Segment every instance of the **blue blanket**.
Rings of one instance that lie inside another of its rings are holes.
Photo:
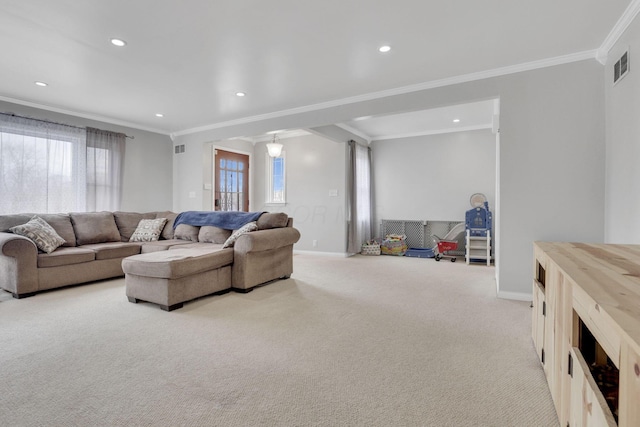
[[[178,214],[174,222],[174,229],[180,224],[184,224],[196,226],[214,226],[225,229],[232,230],[236,230],[248,223],[257,220],[263,212],[249,212],[227,211],[186,211]]]

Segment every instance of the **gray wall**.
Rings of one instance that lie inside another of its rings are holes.
[[[345,105],[338,108],[315,111],[231,126],[176,137],[176,142],[211,141],[242,135],[255,135],[275,129],[308,128],[342,122],[356,117],[416,110],[489,99],[500,98],[500,152],[498,160],[500,171],[498,186],[500,193],[500,227],[497,272],[499,295],[511,298],[531,298],[532,242],[536,240],[604,241],[605,126],[603,67],[593,59],[547,68]],[[193,166],[185,164],[174,171],[174,180],[182,179],[191,172],[184,170]],[[200,182],[202,173],[198,170],[196,179]]]
[[[172,200],[172,183],[173,179],[172,166],[172,145],[169,136],[93,120],[0,101],[0,112],[13,113],[33,118],[53,121],[76,126],[89,126],[105,130],[124,133],[136,139],[126,139],[126,150],[123,179],[123,193],[121,203],[121,211],[138,211],[171,210],[173,205]]]
[[[640,153],[640,71],[637,67],[637,62],[631,64],[629,73],[614,86],[613,81],[613,67],[615,62],[628,47],[631,63],[635,60],[634,54],[638,55],[640,44],[640,18],[636,18],[609,53],[604,82],[607,106],[606,126],[607,130],[606,174],[605,241],[612,243],[640,243],[640,169],[639,165]]]
[[[346,144],[335,142],[317,135],[308,135],[297,137],[281,139],[286,160],[286,205],[269,206],[264,204],[266,197],[265,189],[266,165],[266,143],[257,143],[255,149],[255,176],[254,183],[255,205],[259,210],[272,211],[282,211],[294,218],[294,224],[301,234],[301,238],[294,248],[299,251],[310,251],[345,254],[346,250],[346,227],[345,212],[346,200],[345,196],[346,186]],[[330,190],[337,190],[337,196],[330,195]],[[316,247],[312,246],[315,239]]]
[[[250,155],[250,181],[253,174],[253,144],[244,140],[234,139],[212,141],[188,140],[189,141],[176,140],[173,145],[185,144],[185,152],[173,155],[173,203],[174,211],[178,212],[190,210],[212,210],[213,204],[213,191],[204,187],[210,185],[213,189],[215,185],[213,178],[213,149],[218,148]],[[255,210],[254,206],[250,189],[250,210]]]
[[[415,137],[392,140],[376,141],[372,142],[374,182],[375,186],[375,216],[376,232],[381,219],[464,221],[466,211],[470,209],[469,198],[474,193],[484,193],[487,197],[492,210],[495,199],[496,177],[496,137],[490,130],[473,131]]]

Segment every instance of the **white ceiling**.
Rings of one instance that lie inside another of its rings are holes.
[[[398,114],[394,114],[377,117],[361,117],[338,125],[370,141],[402,138],[459,131],[483,129],[492,129],[496,100],[477,102]]]
[[[254,117],[339,105],[358,97],[374,97],[412,86],[560,57],[573,58],[595,57],[626,10],[638,0],[468,0],[446,1],[422,0],[334,0],[312,1],[290,0],[185,0],[109,0],[1,0],[0,5],[0,99],[164,133],[172,133],[239,120],[250,121]],[[113,47],[108,41],[115,36],[129,42],[124,48]],[[385,43],[393,49],[384,55],[377,50]],[[34,86],[35,80],[49,83],[45,88]],[[239,90],[248,93],[242,98],[235,95]]]

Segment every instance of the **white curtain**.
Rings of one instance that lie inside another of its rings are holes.
[[[87,211],[116,211],[120,209],[123,166],[126,141],[126,135],[87,127],[86,135],[87,150],[86,154],[87,176],[86,189]]]
[[[86,210],[85,185],[86,176],[85,163],[85,129],[3,114],[0,115],[0,214],[26,212],[57,212],[82,211]]]
[[[372,238],[373,233],[372,214],[372,197],[371,148],[357,144],[355,141],[348,141],[349,150],[348,183],[347,187],[348,195],[347,217],[348,227],[347,254],[353,254],[361,252],[361,248],[362,244]]]

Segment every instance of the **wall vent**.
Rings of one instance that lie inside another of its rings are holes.
[[[184,153],[185,151],[185,146],[183,143],[182,145],[178,145],[174,146],[174,153],[177,154]]]
[[[615,62],[614,67],[614,84],[615,84],[626,75],[629,71],[629,50],[627,49],[623,54],[618,61]]]

